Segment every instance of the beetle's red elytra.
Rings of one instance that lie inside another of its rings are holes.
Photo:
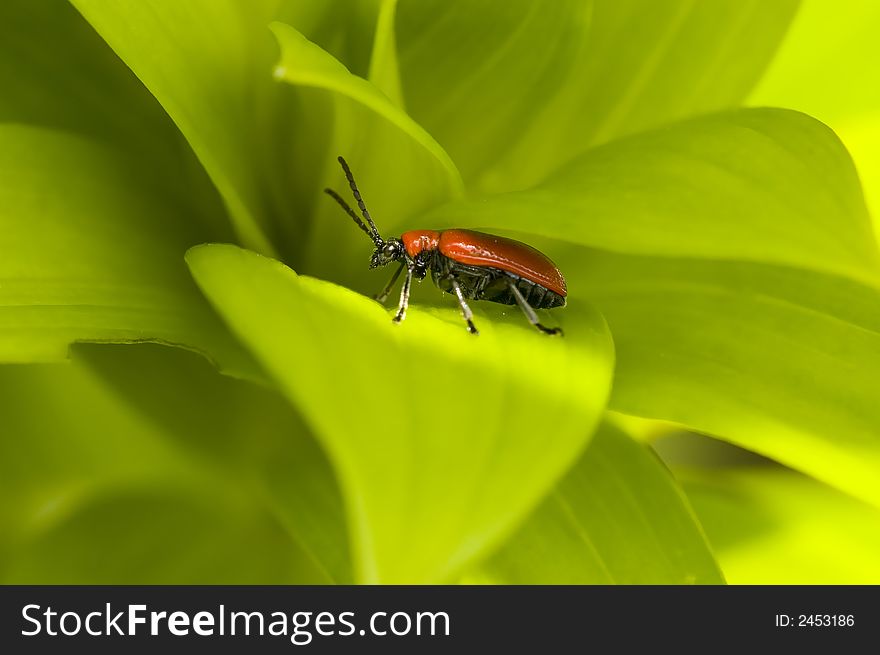
[[[559,270],[551,260],[538,250],[524,243],[508,238],[462,229],[454,229],[441,232],[439,247],[441,253],[462,263],[479,266],[495,267],[522,277],[553,291],[564,298],[567,294],[565,279]]]
[[[548,328],[541,324],[534,310],[566,306],[567,289],[565,279],[553,262],[537,249],[512,239],[465,229],[407,231],[399,238],[384,239],[380,236],[363,200],[346,161],[340,155],[338,159],[366,224],[333,189],[325,189],[374,243],[375,248],[371,258],[370,269],[399,261],[399,266],[386,286],[375,298],[384,303],[403,269],[407,272],[401,292],[398,310],[393,320],[399,323],[405,318],[413,276],[421,281],[430,269],[435,286],[456,296],[469,331],[478,334],[467,299],[482,300],[511,305],[519,305],[529,322],[546,334],[562,334],[561,328]]]

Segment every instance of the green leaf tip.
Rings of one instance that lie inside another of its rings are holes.
[[[460,173],[455,164],[440,144],[425,130],[370,82],[353,74],[340,62],[291,26],[278,22],[272,22],[269,26],[281,47],[281,57],[274,70],[275,78],[292,84],[320,88],[347,97],[384,119],[431,155],[444,172],[452,196],[463,196],[464,186]]]

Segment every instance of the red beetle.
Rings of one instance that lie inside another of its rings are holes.
[[[324,191],[336,200],[360,228],[368,235],[375,245],[369,268],[374,268],[396,262],[400,265],[386,286],[375,298],[384,302],[403,269],[407,271],[394,321],[399,322],[404,319],[408,305],[412,278],[424,279],[430,269],[435,286],[456,296],[470,333],[478,334],[466,299],[483,300],[509,305],[518,304],[531,324],[546,334],[562,334],[561,328],[548,328],[540,323],[534,310],[565,306],[567,291],[564,277],[552,261],[536,249],[515,240],[464,229],[407,231],[400,238],[382,239],[366,207],[346,161],[340,156],[338,158],[367,226],[335,191],[328,188]]]

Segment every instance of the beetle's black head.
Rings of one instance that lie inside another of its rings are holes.
[[[376,268],[399,260],[404,257],[404,246],[400,239],[383,240],[378,231],[365,205],[347,162],[340,156],[338,160],[342,167],[351,189],[353,195],[363,216],[365,223],[337,193],[331,189],[325,188],[325,192],[337,201],[337,202],[374,243],[375,249],[371,258],[370,268]]]
[[[376,268],[394,262],[401,260],[404,256],[404,243],[399,239],[393,238],[386,241],[380,241],[376,246],[371,258],[370,268]]]

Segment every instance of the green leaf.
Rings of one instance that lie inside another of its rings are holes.
[[[191,281],[181,258],[185,248],[206,235],[185,214],[186,209],[169,203],[163,189],[118,153],[68,134],[17,125],[0,125],[0,253],[0,362],[46,362],[66,359],[68,344],[77,341],[125,342],[154,341],[184,346],[197,351],[217,362],[221,368],[237,375],[258,376],[255,365],[220,324]]]
[[[833,276],[769,265],[627,256],[578,251],[578,261],[588,262],[571,285],[601,309],[614,335],[617,358],[611,408],[628,414],[671,421],[719,437],[798,469],[871,502],[880,505],[880,485],[876,471],[880,468],[880,389],[872,382],[880,364],[880,293],[874,288]]]
[[[186,458],[215,474],[222,488],[242,489],[234,494],[248,497],[272,514],[312,562],[318,566],[325,582],[350,583],[352,578],[342,502],[330,463],[297,414],[276,390],[219,375],[204,359],[179,350],[147,345],[141,346],[81,346],[76,349],[77,358],[98,374],[119,399],[161,432],[163,439],[177,447]]]
[[[833,121],[848,117],[876,115],[880,107],[880,89],[873,83],[874,75],[880,63],[880,53],[876,47],[876,29],[880,16],[880,6],[872,2],[851,2],[843,4],[829,0],[812,0],[803,4],[773,62],[749,97],[751,104],[777,104],[810,112],[819,119]],[[823,49],[817,49],[814,42],[818,38],[823,38]]]
[[[158,104],[75,10],[67,2],[35,3],[24,0],[7,0],[0,7],[0,84],[4,91],[0,99],[0,122],[21,122],[77,132],[103,140],[128,142],[142,152],[159,150],[168,155],[169,136],[176,132]]]
[[[292,84],[323,89],[334,92],[364,106],[396,127],[432,156],[446,177],[446,184],[451,194],[461,194],[461,179],[455,165],[440,145],[423,129],[376,87],[366,80],[350,73],[341,63],[290,26],[274,22],[272,29],[281,47],[281,60],[275,70],[275,76]]]
[[[81,16],[66,2],[35,3],[24,0],[8,0],[0,8],[0,122],[26,124],[73,132],[137,155],[130,159],[143,170],[142,177],[154,180],[186,210],[189,219],[207,229],[216,238],[231,239],[231,231],[216,192],[177,129],[158,103]]]
[[[179,350],[150,346],[78,346],[71,365],[0,366],[0,408],[5,420],[0,445],[0,578],[5,583],[282,583],[344,581],[348,579],[341,506],[326,460],[308,437],[285,401],[272,391],[219,375],[199,357]]]
[[[880,216],[880,93],[876,82],[876,72],[880,66],[880,51],[876,46],[877,26],[880,22],[880,5],[873,2],[855,2],[841,3],[830,0],[812,0],[804,4],[772,64],[749,98],[750,104],[784,106],[807,112],[831,126],[847,146],[855,160],[876,222]],[[815,48],[818,41],[824,47]]]
[[[258,120],[271,91],[271,41],[266,27],[273,17],[273,1],[259,0],[243,5],[232,0],[196,0],[182,4],[171,0],[132,0],[110,3],[93,0],[71,0],[73,4],[153,94],[184,135],[222,196],[241,242],[263,252],[272,253],[272,217],[261,184],[262,148],[271,135],[271,127]]]
[[[573,243],[625,253],[771,262],[833,272],[876,283],[880,277],[880,260],[856,173],[846,150],[828,127],[804,115],[786,110],[754,109],[730,112],[692,120],[593,149],[535,189],[441,207],[423,220],[429,225],[498,228],[532,233]]]
[[[716,552],[728,580],[734,584],[880,584],[880,512],[875,508],[862,503],[806,477],[786,470],[768,467],[714,470],[709,473],[683,472],[685,488]]]
[[[335,468],[346,501],[358,580],[362,582],[436,582],[450,579],[465,565],[494,547],[534,505],[575,458],[591,434],[605,404],[612,362],[611,344],[602,319],[582,302],[572,302],[565,312],[566,338],[550,339],[521,321],[488,320],[481,310],[474,316],[482,332],[478,338],[467,333],[455,309],[428,312],[413,306],[404,325],[393,325],[387,312],[372,301],[333,284],[296,275],[282,264],[231,246],[213,245],[191,249],[186,258],[200,287],[302,413],[326,449]]]
[[[94,488],[118,486],[127,481],[134,483],[168,471],[174,459],[163,441],[155,438],[153,432],[81,366],[40,365],[0,365],[0,406],[3,416],[3,437],[0,441],[0,517],[3,527],[0,538],[4,550],[24,532],[50,525],[82,496]],[[0,560],[4,567],[12,560],[4,555]]]
[[[680,118],[733,106],[743,99],[770,60],[789,23],[798,3],[786,0],[771,3],[730,0],[711,3],[675,0],[645,3],[637,0],[561,0],[552,3],[430,0],[402,0],[398,13],[398,39],[404,96],[411,113],[449,150],[469,183],[487,192],[530,187],[564,162],[596,144]]]
[[[393,11],[385,27],[380,27],[378,19],[384,0],[282,0],[276,15],[276,20],[291,26],[339,60],[356,75],[368,78],[374,52],[377,46],[376,39],[377,31],[382,31],[384,35],[383,41],[388,41],[389,33],[386,29],[393,31]]]
[[[83,501],[76,511],[47,530],[31,537],[14,562],[14,569],[2,580],[6,584],[317,584],[326,582],[292,546],[281,527],[268,516],[247,505],[218,507],[213,499],[181,497],[173,487],[166,490],[130,491]]]
[[[573,468],[518,531],[483,568],[489,579],[502,584],[719,584],[724,582],[699,525],[679,486],[650,448],[635,441],[605,422]]]

